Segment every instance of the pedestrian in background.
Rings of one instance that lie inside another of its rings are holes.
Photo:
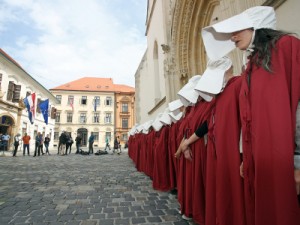
[[[94,140],[95,138],[93,134],[91,134],[89,138],[89,153],[92,153],[93,155],[93,146]]]
[[[81,144],[82,140],[80,133],[79,135],[78,133],[76,139],[75,137],[76,147],[76,154],[79,154]]]
[[[43,139],[42,135],[39,131],[35,139],[35,149],[34,156],[32,157],[36,157],[37,153],[39,157],[42,150],[42,147]],[[42,154],[44,154],[43,151]]]
[[[2,141],[4,149],[5,150],[7,151],[8,149],[8,145],[10,138],[10,134],[9,136],[6,132],[3,136],[2,134]]]
[[[47,152],[49,156],[50,155],[49,150],[49,144],[51,139],[50,139],[49,135],[47,135],[44,140],[45,150],[46,148],[45,152],[47,155]]]
[[[106,137],[106,145],[104,151],[106,151],[107,147],[110,151],[111,149],[110,148],[109,139],[110,138]]]
[[[14,148],[13,157],[16,157],[16,154],[19,146],[20,138],[21,135],[18,133],[14,138]]]
[[[67,133],[66,135],[65,131],[63,131],[59,138],[59,144],[60,142],[59,151],[60,155],[67,155],[66,146],[66,144],[68,140]]]
[[[66,137],[68,137],[68,140],[66,144],[66,150],[67,152],[69,148],[69,154],[71,154],[71,149],[73,142],[72,136],[70,134]]]
[[[28,157],[30,154],[30,141],[31,137],[26,133],[25,133],[22,139],[23,141],[23,156],[25,156],[26,148],[27,150]]]

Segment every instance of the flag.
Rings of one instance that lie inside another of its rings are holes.
[[[74,111],[74,107],[73,103],[74,99],[70,99],[69,102],[69,103],[72,109],[72,111]]]
[[[98,111],[97,110],[97,100],[95,98],[94,103],[94,112]]]
[[[32,93],[32,94],[28,96],[23,100],[28,112],[28,116],[31,123],[32,124],[34,123],[35,117],[35,107],[36,109],[35,101],[36,97],[35,93]]]
[[[46,99],[46,100],[40,103],[39,106],[41,112],[43,116],[45,123],[48,124],[48,115],[49,103],[49,99]]]

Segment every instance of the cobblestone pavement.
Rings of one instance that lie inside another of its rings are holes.
[[[125,151],[120,155],[97,155],[85,156],[73,154],[66,156],[56,156],[56,151],[52,151],[53,155],[36,157],[24,156],[19,151],[17,157],[10,157],[9,153],[0,158],[0,225],[13,224],[35,224],[60,225],[64,224],[73,225],[96,225],[149,224],[180,225],[189,223],[182,219],[178,211],[177,197],[169,193],[153,190],[151,179],[142,173],[137,172],[131,160]]]

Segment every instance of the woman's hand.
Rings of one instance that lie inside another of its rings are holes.
[[[185,139],[183,138],[181,141],[181,142],[175,154],[174,153],[175,158],[179,159],[177,158],[179,158],[182,151],[182,143],[183,143]]]
[[[190,160],[188,161],[192,161],[192,157],[193,159],[192,154],[191,148],[190,150],[188,147],[188,149],[184,151],[184,155],[185,159]]]
[[[295,169],[294,172],[296,185],[297,195],[299,195],[300,193],[300,169]]]
[[[240,166],[240,175],[243,179],[244,177],[244,172],[243,165],[243,161]]]
[[[179,145],[179,147],[174,155],[176,159],[177,157],[177,160],[180,156],[181,152],[181,148]]]

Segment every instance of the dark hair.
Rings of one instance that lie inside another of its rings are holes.
[[[258,66],[262,66],[266,71],[271,72],[272,72],[271,63],[271,54],[273,49],[277,49],[275,47],[277,41],[283,36],[291,34],[287,32],[265,28],[263,28],[255,31],[255,37],[253,43],[254,47],[254,51],[252,54],[252,59],[250,60]]]

